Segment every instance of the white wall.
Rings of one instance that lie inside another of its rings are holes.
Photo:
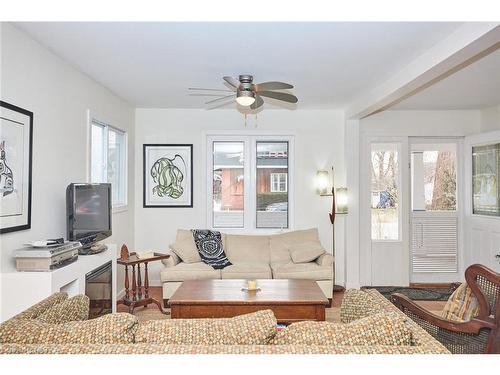
[[[136,178],[135,237],[137,249],[163,250],[174,241],[177,228],[206,228],[206,172],[204,168],[205,152],[205,132],[225,130],[226,131],[249,132],[290,131],[295,134],[295,213],[295,228],[318,227],[322,243],[329,250],[332,246],[332,234],[328,214],[331,204],[330,198],[315,195],[314,179],[317,169],[330,169],[332,164],[336,167],[336,184],[345,186],[344,153],[344,122],[342,112],[323,110],[308,111],[296,110],[271,110],[260,112],[256,129],[254,116],[249,116],[247,128],[244,127],[244,115],[233,109],[216,110],[136,109]],[[146,143],[192,143],[194,158],[194,208],[143,208],[142,200],[143,192],[143,173],[142,146]],[[344,218],[340,218],[336,225],[337,277],[342,281],[344,277],[343,263],[344,237]],[[152,267],[151,275],[152,283],[158,284],[160,266]]]
[[[127,103],[56,56],[22,32],[10,24],[2,23],[1,99],[5,101],[34,112],[33,140],[32,221],[30,230],[2,234],[0,238],[1,252],[1,269],[2,273],[15,271],[15,265],[11,252],[22,245],[25,241],[66,236],[65,189],[70,182],[86,182],[87,148],[87,110],[89,109],[106,121],[128,132],[129,136],[129,179],[128,210],[113,215],[113,236],[106,242],[113,243],[133,243],[134,197],[133,177],[134,165],[134,109]]]
[[[480,129],[481,132],[487,132],[491,131],[500,130],[500,105],[495,106],[487,108],[480,110],[480,122],[481,120]]]
[[[461,110],[441,111],[435,110],[431,111],[419,110],[404,111],[402,110],[393,110],[379,113],[361,120],[361,133],[365,135],[371,135],[375,136],[379,135],[398,136],[463,136],[479,132],[480,128],[480,112],[475,110]]]

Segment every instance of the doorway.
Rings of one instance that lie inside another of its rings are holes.
[[[458,139],[439,139],[409,138],[410,181],[409,226],[410,283],[449,283],[460,279],[459,270],[459,248],[461,232],[461,207],[459,203],[461,170],[462,165],[459,156],[462,142]]]
[[[438,284],[459,281],[463,272],[462,248],[463,194],[463,160],[462,156],[463,138],[417,137],[366,137],[362,142],[362,166],[360,180],[361,191],[360,204],[363,208],[360,213],[361,236],[360,241],[361,254],[360,279],[362,285],[383,286],[407,286],[413,283],[426,284]]]

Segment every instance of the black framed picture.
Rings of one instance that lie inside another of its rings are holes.
[[[28,229],[31,227],[31,205],[32,183],[32,156],[33,134],[33,113],[29,111],[0,100],[0,205],[1,209],[0,218],[0,233],[5,233]]]
[[[193,207],[193,144],[143,144],[143,207]]]

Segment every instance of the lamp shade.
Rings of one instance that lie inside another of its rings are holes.
[[[325,195],[329,193],[330,181],[329,172],[325,170],[318,170],[316,174],[316,182],[315,180],[317,194],[321,195]]]
[[[341,187],[336,189],[335,193],[336,203],[336,212],[339,214],[347,214],[348,212],[348,192],[347,188],[343,187]]]

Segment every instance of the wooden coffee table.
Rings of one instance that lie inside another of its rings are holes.
[[[170,299],[169,303],[171,308],[171,318],[226,318],[266,309],[271,309],[280,323],[290,323],[307,320],[325,321],[325,307],[330,303],[315,281],[309,280],[265,279],[257,281],[257,285],[262,290],[247,292],[241,289],[246,286],[246,280],[235,279],[233,280],[198,280],[184,281]]]

